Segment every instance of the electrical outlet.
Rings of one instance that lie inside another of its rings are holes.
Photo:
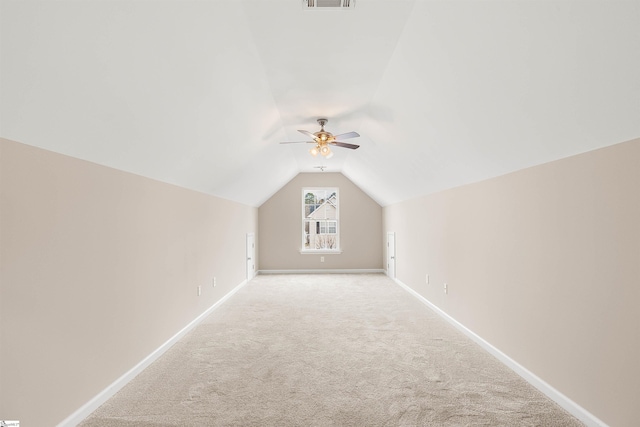
[[[447,283],[444,283],[444,293],[447,294],[448,294],[448,287]]]
[[[325,261],[325,257],[323,256],[321,256],[320,261],[320,262],[324,262]]]
[[[213,277],[213,279],[212,283],[213,287],[216,287],[216,277]]]
[[[197,286],[197,296],[201,296],[201,286]]]

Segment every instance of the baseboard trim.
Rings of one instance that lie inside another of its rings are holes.
[[[69,416],[57,425],[57,427],[73,427],[79,424],[99,407],[126,385],[130,381],[168,350],[172,346],[200,323],[217,308],[221,305],[247,283],[246,279],[210,307],[140,362]]]
[[[524,367],[488,342],[462,324],[407,285],[396,278],[391,278],[401,287],[474,341],[508,367],[536,388],[586,425],[590,427],[607,427],[607,424],[598,418]]]
[[[359,274],[382,273],[386,272],[382,269],[302,269],[298,270],[259,270],[257,274],[266,274],[264,275],[273,274]]]

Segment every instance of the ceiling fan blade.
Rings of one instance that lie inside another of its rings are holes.
[[[280,144],[287,144],[304,143],[317,143],[314,141],[287,141],[285,142],[280,142]]]
[[[345,143],[337,141],[334,141],[330,143],[330,144],[345,148],[354,149],[360,148],[359,147],[359,145],[352,144],[348,143]]]
[[[297,130],[300,132],[310,137],[315,140],[316,138],[316,136],[312,133],[305,130]]]
[[[349,132],[344,134],[336,135],[333,137],[336,139],[345,139],[359,137],[360,135],[356,132]]]

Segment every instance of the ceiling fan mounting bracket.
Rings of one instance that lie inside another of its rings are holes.
[[[324,127],[328,121],[328,119],[324,118],[320,118],[316,120],[320,125],[322,129],[322,131],[324,131]]]

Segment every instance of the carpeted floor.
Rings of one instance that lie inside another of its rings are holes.
[[[431,311],[384,275],[298,275],[258,276],[82,423],[82,427],[125,426],[432,426],[578,426],[582,424]]]

